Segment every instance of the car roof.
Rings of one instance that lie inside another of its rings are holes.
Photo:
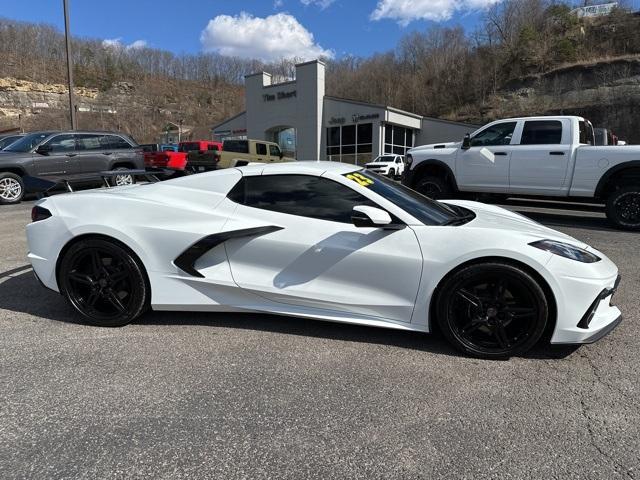
[[[338,174],[343,174],[362,169],[361,167],[351,164],[328,161],[295,161],[293,162],[285,162],[269,164],[257,164],[240,167],[235,167],[245,176],[250,176],[268,174],[266,175],[289,174],[300,174],[315,175],[319,176],[326,172],[330,172]]]

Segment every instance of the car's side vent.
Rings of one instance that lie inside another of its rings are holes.
[[[192,276],[205,278],[195,267],[196,261],[210,250],[230,239],[235,238],[263,235],[284,229],[283,227],[275,226],[258,227],[224,232],[207,236],[199,240],[184,251],[173,261],[174,265]]]

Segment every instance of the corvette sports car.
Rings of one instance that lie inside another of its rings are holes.
[[[506,357],[525,352],[544,337],[552,343],[590,343],[606,335],[621,321],[621,312],[609,303],[619,280],[617,268],[604,254],[573,238],[501,208],[468,201],[437,202],[381,176],[352,165],[329,162],[294,162],[232,168],[150,184],[140,184],[58,195],[40,200],[32,210],[32,222],[27,228],[30,261],[41,284],[62,294],[89,323],[101,326],[124,326],[147,310],[231,312],[254,311],[414,331],[431,331],[437,326],[454,346],[471,355],[489,358]]]

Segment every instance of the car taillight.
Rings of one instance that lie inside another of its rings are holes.
[[[43,220],[48,218],[52,216],[51,212],[45,208],[38,206],[34,206],[31,212],[31,216],[32,222],[35,222]]]

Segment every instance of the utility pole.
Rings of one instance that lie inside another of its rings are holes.
[[[71,53],[71,41],[69,27],[69,17],[68,0],[63,0],[64,17],[65,25],[65,33],[66,55],[68,79],[69,99],[69,108],[71,127],[72,130],[77,130],[77,125],[76,112],[74,103],[73,82],[73,71]]]

